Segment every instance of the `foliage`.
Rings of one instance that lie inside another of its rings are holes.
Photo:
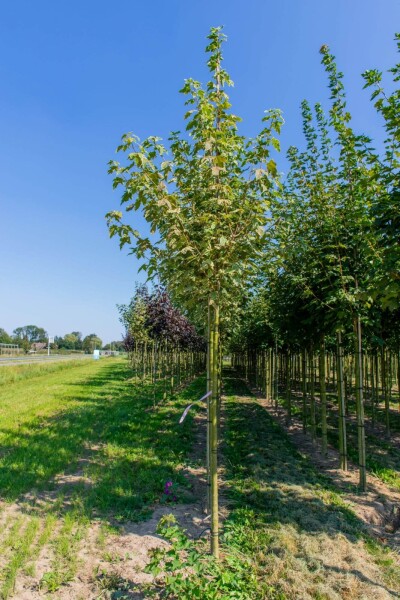
[[[367,70],[363,75],[366,88],[372,88],[371,98],[378,113],[382,117],[386,136],[382,155],[376,165],[374,175],[379,192],[374,209],[377,229],[384,252],[381,267],[377,272],[379,287],[379,295],[384,307],[395,308],[399,306],[400,292],[400,247],[398,242],[400,233],[400,92],[398,85],[400,78],[400,62],[389,70],[395,89],[390,93],[386,92],[383,86],[383,73],[377,69]],[[398,51],[400,52],[400,33],[396,33],[395,38]]]
[[[93,350],[97,349],[101,349],[102,345],[102,340],[94,333],[87,335],[83,340],[82,345],[82,349],[86,352],[93,352]]]
[[[332,335],[338,330],[351,334],[355,314],[362,318],[367,345],[392,341],[395,348],[399,337],[397,319],[388,315],[398,307],[400,260],[398,239],[400,234],[399,169],[399,87],[388,95],[382,85],[382,73],[376,70],[365,71],[366,87],[373,87],[372,99],[377,110],[383,118],[386,136],[382,153],[375,149],[368,135],[355,133],[351,125],[351,116],[348,110],[342,72],[338,71],[334,57],[326,45],[321,48],[322,61],[327,73],[331,99],[327,114],[318,102],[313,109],[305,99],[301,106],[305,144],[305,149],[290,147],[288,153],[290,171],[280,194],[275,195],[271,207],[270,249],[259,262],[260,274],[254,297],[247,302],[238,331],[242,346],[246,337],[256,346],[271,345],[271,332],[284,344],[293,347],[318,343],[322,335]],[[390,69],[395,86],[399,79],[399,64]],[[263,322],[264,334],[258,327]],[[399,35],[395,38],[400,49]]]
[[[66,333],[64,337],[58,336],[55,337],[55,343],[59,349],[75,350],[82,350],[82,333],[78,331],[74,331],[67,334]]]
[[[189,321],[173,304],[167,291],[158,285],[151,293],[146,286],[138,286],[133,297],[128,305],[119,305],[120,320],[125,329],[125,336],[124,345],[127,350],[133,350],[136,344],[141,345],[149,341],[166,342],[172,345],[184,349],[197,349],[204,350],[204,338],[198,335],[194,327]]]
[[[192,600],[196,598],[208,600],[228,599],[245,600],[260,598],[258,591],[259,587],[250,561],[246,560],[238,553],[233,552],[224,556],[223,560],[219,562],[202,551],[195,542],[189,539],[178,525],[173,515],[166,515],[160,521],[156,531],[171,543],[169,548],[157,548],[151,551],[151,559],[146,568],[146,572],[152,574],[156,579],[161,590],[161,597],[175,598],[181,600]]]
[[[266,211],[276,182],[276,165],[270,154],[270,148],[279,149],[279,143],[273,134],[280,131],[282,120],[279,111],[268,111],[263,119],[264,127],[254,139],[248,139],[238,134],[237,125],[241,118],[229,112],[230,102],[224,88],[233,84],[222,65],[221,47],[225,37],[219,28],[212,28],[207,49],[209,54],[208,65],[212,78],[205,87],[193,79],[187,79],[181,91],[186,97],[189,109],[185,115],[187,135],[183,135],[178,131],[172,132],[168,151],[158,137],[150,137],[142,142],[132,134],[125,134],[117,151],[126,153],[127,161],[125,165],[111,160],[109,172],[114,176],[114,187],[124,187],[121,203],[127,212],[141,210],[157,239],[152,241],[124,222],[122,212],[112,211],[107,216],[111,236],[118,235],[121,247],[128,243],[133,253],[141,260],[149,278],[158,276],[181,305],[193,308],[200,302],[205,306],[210,293],[218,294],[221,301],[234,302],[233,294],[240,294],[245,281],[254,269],[254,262],[265,240]]]
[[[28,325],[21,327],[17,327],[13,332],[13,337],[16,343],[25,341],[30,345],[36,342],[46,342],[48,338],[48,334],[44,329],[39,327],[35,325]]]
[[[10,335],[2,328],[0,328],[0,343],[9,344],[13,343],[13,341]]]

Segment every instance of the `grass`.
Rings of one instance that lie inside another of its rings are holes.
[[[180,572],[181,567],[191,572],[190,562],[179,561],[179,546],[175,548],[175,554],[169,554],[177,563],[177,570],[163,580],[164,593],[180,590],[170,597],[186,598],[199,597],[206,599],[279,600],[311,599],[328,600],[343,598],[347,600],[399,597],[400,580],[396,558],[390,550],[370,537],[361,522],[344,501],[329,479],[319,474],[309,460],[298,453],[282,429],[257,402],[240,379],[236,379],[231,371],[227,369],[225,380],[225,400],[222,454],[224,463],[224,497],[230,509],[223,526],[220,567],[210,565],[202,557],[195,559],[207,565],[189,577],[190,584],[181,583]],[[165,564],[169,555],[161,556]],[[189,559],[194,550],[188,552]]]
[[[41,580],[40,585],[48,591],[53,592],[60,588],[60,586],[73,580],[77,572],[79,565],[78,551],[80,543],[85,536],[86,529],[90,521],[78,512],[72,511],[65,514],[60,532],[53,542],[53,558],[51,562],[51,569],[44,574]]]
[[[230,533],[229,544],[253,558],[260,579],[265,576],[271,584],[276,579],[276,593],[290,598],[295,597],[331,598],[342,589],[347,598],[374,597],[372,590],[361,595],[357,570],[351,568],[351,562],[358,563],[362,555],[378,566],[383,576],[383,583],[376,579],[377,589],[393,585],[398,593],[400,586],[400,579],[394,568],[394,557],[385,547],[369,538],[361,523],[345,504],[329,480],[318,473],[309,460],[299,454],[282,430],[258,404],[250,399],[239,403],[233,395],[249,394],[239,380],[227,379],[226,392],[229,397],[226,408],[227,427],[225,453],[230,494],[236,505],[225,526]],[[343,565],[350,562],[348,570]]]
[[[153,409],[153,387],[145,382],[135,383],[126,362],[120,359],[69,365],[46,365],[42,372],[23,377],[2,387],[0,394],[0,495],[7,500],[0,515],[0,598],[4,600],[19,592],[20,577],[39,580],[42,593],[59,595],[66,584],[74,581],[82,568],[80,551],[89,539],[112,572],[100,566],[93,578],[101,597],[136,597],[133,583],[125,578],[123,554],[116,553],[107,543],[109,536],[116,534],[120,522],[145,520],[162,500],[165,482],[172,479],[179,501],[191,500],[183,472],[194,440],[194,411],[190,411],[183,425],[177,423],[185,405],[202,395],[205,383],[203,377]],[[223,420],[224,494],[229,510],[222,535],[222,561],[219,566],[209,561],[189,590],[178,598],[278,600],[310,599],[331,600],[342,598],[350,600],[394,597],[400,590],[400,582],[393,553],[368,536],[361,523],[344,502],[329,480],[320,475],[307,459],[298,454],[283,431],[249,393],[244,384],[227,368],[225,382],[226,399]],[[178,551],[173,557],[179,566],[182,553]],[[197,563],[202,563],[204,555],[194,554]],[[204,551],[204,542],[199,542],[198,550]],[[163,397],[161,387],[155,398]]]
[[[39,574],[42,591],[54,592],[67,582],[73,580],[80,567],[79,551],[88,533],[89,524],[95,519],[100,522],[99,545],[105,547],[107,535],[116,529],[108,524],[124,520],[139,521],[150,515],[154,506],[162,500],[165,482],[170,479],[175,483],[179,499],[188,499],[187,482],[181,471],[193,439],[193,414],[189,414],[182,426],[178,425],[179,416],[189,400],[198,398],[204,386],[204,380],[196,381],[153,411],[154,392],[152,386],[145,382],[135,383],[126,361],[122,359],[103,360],[31,367],[18,367],[19,376],[0,390],[0,496],[6,502],[0,534],[0,599],[8,598],[13,592],[19,571],[32,578],[36,572],[35,563],[46,544],[49,549],[49,557],[44,572]],[[7,511],[16,501],[22,509]],[[161,399],[161,387],[156,398]]]
[[[380,428],[373,428],[371,422],[371,408],[367,400],[365,407],[366,424],[370,425],[366,432],[367,455],[366,462],[367,469],[385,483],[399,491],[400,487],[400,448],[390,442],[382,430],[384,420],[381,406],[379,410],[380,422]],[[354,464],[358,463],[357,429],[355,401],[349,400],[349,411],[351,418],[346,418],[346,425],[348,457]],[[328,408],[327,416],[328,422],[328,442],[335,448],[339,450],[337,401],[337,395],[327,392]],[[292,394],[292,416],[302,419],[302,396]],[[399,431],[400,414],[392,412],[390,416],[392,431]],[[321,439],[321,431],[319,409],[318,389],[316,389],[317,435]],[[286,392],[281,390],[279,396],[279,405],[286,408]]]
[[[125,361],[108,359],[104,362],[80,364],[74,368],[45,372],[42,376],[16,382],[0,391],[0,494],[8,500],[14,500],[24,493],[38,492],[53,486],[52,477],[63,472],[74,472],[78,467],[78,460],[83,459],[87,476],[92,480],[90,491],[82,492],[85,502],[102,510],[112,507],[131,517],[145,505],[155,501],[161,493],[166,480],[173,477],[175,469],[187,450],[191,418],[181,428],[176,422],[180,408],[163,405],[154,414],[151,410],[154,395],[149,384],[136,385],[130,378],[130,372]],[[191,393],[200,394],[201,385],[191,389]],[[96,452],[89,451],[92,446],[96,446]],[[178,482],[185,483],[181,476]]]
[[[72,359],[67,361],[54,362],[50,363],[45,363],[18,364],[10,366],[1,366],[0,371],[0,385],[4,385],[17,382],[18,381],[30,379],[34,377],[67,370],[74,369],[78,366],[83,365],[88,359]]]

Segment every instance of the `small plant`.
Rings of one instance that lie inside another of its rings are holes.
[[[171,480],[167,480],[164,486],[163,494],[161,500],[162,503],[175,502],[177,502],[177,497],[175,492],[176,488],[176,486]]]
[[[196,542],[189,539],[177,523],[174,515],[166,515],[160,521],[156,531],[170,542],[170,548],[158,548],[151,550],[150,555],[151,559],[145,570],[154,577],[155,586],[149,587],[147,591],[148,595],[154,597],[165,597],[182,600],[192,600],[197,598],[207,600],[231,599],[240,600],[248,600],[269,597],[273,598],[273,588],[261,591],[251,562],[237,553],[231,552],[218,561],[208,554],[201,553],[201,548]],[[265,596],[265,592],[270,592],[271,596]]]
[[[96,583],[101,593],[100,592],[99,600],[103,598],[117,598],[120,600],[127,600],[132,597],[130,593],[132,589],[132,585],[130,581],[126,580],[116,573],[114,572],[107,572],[103,570],[95,572]]]
[[[46,589],[46,591],[51,593],[57,591],[61,583],[57,575],[54,571],[50,571],[43,574],[39,584],[39,590]]]

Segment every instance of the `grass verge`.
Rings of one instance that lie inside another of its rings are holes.
[[[183,474],[183,467],[194,438],[192,411],[181,426],[178,418],[187,404],[199,398],[205,385],[204,378],[200,378],[154,409],[154,388],[147,382],[135,383],[126,360],[112,359],[105,361],[82,363],[60,369],[45,369],[40,373],[11,383],[0,391],[0,494],[3,501],[2,526],[0,530],[0,596],[2,600],[13,594],[20,573],[32,583],[32,579],[39,578],[41,593],[54,592],[75,579],[81,568],[80,552],[85,543],[91,523],[96,522],[101,530],[99,546],[105,545],[109,524],[124,520],[139,521],[150,515],[155,505],[164,501],[165,481],[172,480],[178,501],[190,499],[187,480]],[[47,557],[38,573],[35,563],[44,549]],[[155,400],[161,400],[163,391],[160,386]]]

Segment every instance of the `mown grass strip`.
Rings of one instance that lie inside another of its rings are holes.
[[[368,535],[362,523],[344,502],[330,480],[319,473],[309,460],[298,453],[283,430],[251,396],[243,382],[230,376],[225,383],[228,399],[226,405],[226,424],[224,454],[226,458],[226,474],[229,486],[229,496],[236,503],[225,524],[225,544],[244,553],[252,563],[260,582],[264,578],[274,585],[275,591],[271,597],[291,598],[295,590],[299,597],[325,598],[343,593],[350,597],[373,598],[377,589],[392,593],[386,586],[393,586],[395,594],[400,591],[400,579],[396,573],[396,559],[391,551]],[[343,568],[346,562],[358,564],[358,568]],[[377,578],[377,565],[381,573]],[[240,402],[240,396],[248,397]]]
[[[189,500],[188,483],[183,474],[183,468],[194,438],[193,420],[194,410],[180,426],[179,419],[184,407],[199,398],[205,386],[204,376],[153,408],[154,388],[147,382],[135,383],[126,361],[111,361],[98,365],[91,363],[83,368],[67,370],[15,383],[11,388],[28,395],[31,411],[22,425],[17,428],[7,414],[0,426],[6,421],[15,441],[0,459],[0,476],[1,494],[11,490],[13,499],[17,491],[28,494],[22,501],[27,512],[33,508],[41,518],[40,533],[35,540],[29,540],[29,558],[18,540],[25,530],[26,517],[10,518],[3,545],[8,553],[9,566],[4,581],[4,593],[9,594],[21,569],[29,576],[34,576],[36,561],[42,548],[51,540],[54,530],[58,532],[51,542],[53,557],[50,569],[43,575],[40,586],[51,593],[75,577],[79,569],[79,550],[92,517],[103,519],[102,532],[104,544],[106,532],[111,531],[108,518],[142,520],[151,514],[153,506],[162,500],[166,480],[173,480],[178,501]],[[51,477],[64,471],[72,475],[72,484],[56,484]],[[161,384],[156,395],[157,401],[162,399],[163,389]],[[44,403],[50,414],[45,417],[41,415]],[[80,474],[75,480],[74,470],[78,464]],[[39,402],[32,400],[40,392]],[[87,485],[78,479],[84,475]]]
[[[48,375],[52,373],[56,373],[84,366],[86,361],[91,359],[64,359],[58,362],[44,363],[36,364],[34,363],[22,365],[2,366],[0,369],[0,385],[7,385],[15,383],[19,381],[25,381],[34,378]]]
[[[184,487],[185,481],[178,468],[190,446],[192,415],[188,416],[183,425],[178,424],[181,408],[201,395],[205,385],[204,381],[193,383],[169,402],[162,403],[153,411],[154,393],[153,386],[146,382],[135,383],[126,360],[111,360],[83,366],[16,383],[0,391],[0,494],[10,501],[27,492],[35,494],[52,487],[55,475],[65,472],[72,473],[83,464],[91,483],[90,487],[80,490],[75,486],[76,494],[84,499],[88,508],[119,511],[123,518],[142,518],[146,516],[140,512],[144,506],[156,502],[161,495],[166,479],[173,479]],[[160,383],[156,399],[162,399],[162,387]]]

